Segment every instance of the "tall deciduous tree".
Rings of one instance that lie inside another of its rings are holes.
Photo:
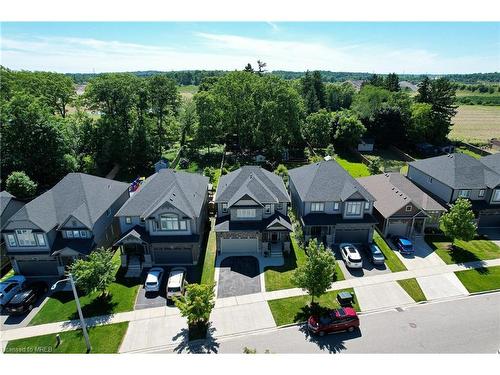
[[[473,239],[477,231],[477,226],[475,222],[475,216],[471,208],[472,208],[471,202],[468,199],[458,198],[447,213],[443,214],[440,219],[440,226],[445,234],[452,239],[452,246],[454,246],[455,241],[458,240],[469,241]]]
[[[349,83],[345,82],[341,84],[328,84],[326,87],[326,102],[327,108],[331,111],[337,111],[343,109],[350,109],[353,99],[355,95],[355,88]]]
[[[347,148],[356,146],[366,131],[365,126],[361,122],[356,115],[349,111],[340,111],[333,114],[333,127],[332,131],[335,144],[338,148]]]
[[[332,132],[332,117],[331,113],[324,109],[322,109],[317,112],[309,114],[306,119],[301,128],[302,135],[306,141],[314,147],[325,147],[331,142]]]

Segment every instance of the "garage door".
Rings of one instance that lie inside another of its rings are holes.
[[[481,214],[479,218],[478,227],[483,228],[496,228],[500,227],[500,214]]]
[[[367,243],[368,241],[369,229],[337,229],[335,232],[335,242],[338,243],[346,242],[355,243]]]
[[[409,223],[406,221],[390,221],[388,225],[388,229],[387,233],[393,235],[402,236],[406,236],[408,235]]]
[[[221,239],[221,252],[232,253],[257,253],[259,248],[258,243],[258,239]]]
[[[17,264],[20,274],[26,276],[43,276],[58,275],[58,271],[57,268],[58,264],[56,260],[40,261],[25,261],[17,260]]]
[[[191,248],[177,248],[173,249],[167,248],[158,248],[154,249],[153,248],[154,265],[192,265],[193,263],[192,252]]]

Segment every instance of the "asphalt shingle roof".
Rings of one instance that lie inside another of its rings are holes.
[[[293,183],[302,201],[307,202],[338,201],[345,201],[354,194],[359,193],[365,200],[373,200],[374,198],[368,191],[334,160],[328,160],[319,162],[293,169],[289,171],[289,177]]]
[[[69,173],[51,189],[28,203],[9,219],[6,229],[14,229],[19,228],[20,224],[30,222],[46,232],[65,223],[72,215],[91,230],[96,221],[122,194],[128,190],[128,184],[108,179],[80,173]]]
[[[160,171],[147,178],[137,192],[121,207],[116,216],[137,216],[146,217],[150,215],[161,206],[167,202],[185,214],[192,218],[199,217],[203,206],[208,186],[209,179],[198,174],[172,170],[173,169],[161,169]]]
[[[486,187],[493,188],[500,184],[500,174],[496,172],[479,160],[472,157],[466,154],[460,153],[454,153],[447,155],[439,156],[410,162],[409,165],[416,168],[430,176],[454,189],[481,189]]]
[[[229,206],[244,196],[247,195],[261,204],[266,203],[291,202],[281,177],[258,166],[244,166],[236,170],[225,175],[220,178],[215,199],[215,202],[228,202]]]
[[[446,209],[435,200],[419,188],[404,176],[399,173],[388,173],[365,177],[356,179],[376,198],[374,206],[380,214],[386,218],[391,216],[402,208],[411,203],[420,209],[428,211],[445,211]]]
[[[1,191],[0,194],[0,215],[3,214],[4,211],[8,205],[10,203],[11,199],[15,198],[14,196],[6,191]]]
[[[480,158],[480,160],[483,164],[500,174],[500,153],[497,153]]]

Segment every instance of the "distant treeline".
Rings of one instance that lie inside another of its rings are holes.
[[[139,77],[146,77],[161,74],[173,79],[180,85],[199,85],[203,78],[211,76],[221,76],[226,74],[230,71],[216,70],[187,70],[183,71],[172,71],[168,72],[156,71],[139,71],[131,73]],[[433,78],[445,77],[454,82],[466,83],[470,84],[482,82],[500,82],[500,72],[492,73],[454,74],[437,75],[429,74],[428,77]],[[324,82],[342,82],[350,80],[368,80],[372,75],[372,73],[340,72],[324,71],[320,71]],[[99,75],[98,73],[68,73],[67,75],[71,77],[75,83],[80,84],[86,83],[92,78]],[[269,73],[288,80],[303,78],[306,72],[280,71],[280,70]],[[416,84],[422,81],[426,75],[420,74],[399,74],[399,80],[408,81]]]

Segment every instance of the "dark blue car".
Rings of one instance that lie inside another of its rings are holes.
[[[400,252],[401,254],[410,255],[414,254],[414,248],[412,243],[408,238],[404,237],[395,237],[394,239],[396,247]]]

